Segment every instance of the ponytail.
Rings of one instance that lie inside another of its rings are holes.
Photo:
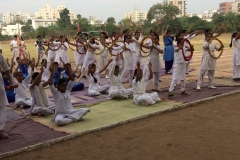
[[[232,42],[235,37],[236,37],[237,33],[238,32],[234,32],[231,37],[231,41],[229,47],[232,48]]]

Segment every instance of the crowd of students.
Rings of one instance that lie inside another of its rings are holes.
[[[84,84],[81,82],[82,78],[87,78],[89,83],[88,92],[88,96],[97,96],[105,93],[107,99],[123,99],[132,98],[135,104],[147,106],[161,101],[158,94],[160,78],[160,66],[162,65],[160,59],[160,54],[163,54],[163,59],[165,62],[165,73],[168,74],[172,73],[172,79],[169,90],[169,97],[174,96],[173,91],[178,81],[181,85],[181,95],[188,95],[185,89],[185,76],[189,74],[189,63],[192,61],[185,61],[183,53],[191,52],[192,48],[182,43],[184,39],[190,40],[203,32],[201,30],[190,33],[186,30],[179,32],[176,26],[176,35],[172,36],[171,31],[167,28],[163,34],[164,50],[159,43],[159,35],[161,23],[159,21],[157,33],[152,29],[147,41],[142,43],[144,31],[144,24],[142,24],[142,31],[139,30],[137,25],[134,31],[129,29],[123,30],[123,28],[119,29],[122,34],[117,34],[114,32],[111,37],[105,32],[100,32],[100,38],[89,37],[87,41],[79,32],[74,42],[69,42],[65,36],[56,37],[51,36],[47,43],[43,41],[39,35],[35,43],[38,59],[30,58],[30,54],[26,50],[25,42],[22,40],[21,45],[17,44],[16,35],[10,45],[13,55],[11,63],[0,54],[0,64],[1,68],[0,87],[1,96],[0,113],[0,138],[6,138],[9,136],[3,132],[6,117],[5,106],[10,102],[14,102],[14,108],[31,108],[31,115],[42,116],[54,114],[52,121],[58,125],[65,125],[82,119],[90,110],[86,108],[74,109],[71,102],[71,92],[84,90]],[[209,55],[208,51],[214,55],[214,50],[220,50],[224,47],[217,48],[213,42],[209,43],[211,38],[219,36],[225,25],[220,25],[215,28],[220,28],[220,34],[214,34],[215,30],[206,30],[203,45],[203,53],[201,67],[197,84],[197,89],[200,90],[204,75],[207,73],[209,80],[209,88],[214,89],[213,82],[216,60]],[[234,54],[234,80],[239,79],[240,77],[239,43],[239,33],[235,33],[232,38],[235,49]],[[68,52],[70,45],[74,47],[74,55],[75,65],[73,70],[69,60]],[[45,86],[49,86],[56,103],[50,103],[45,91]],[[150,49],[151,53],[146,59],[144,64],[141,56],[142,52],[142,48]],[[104,73],[109,82],[107,85],[101,85],[100,75]],[[146,92],[151,79],[153,79],[154,87],[150,93]],[[123,85],[125,75],[128,76],[129,87],[125,88]],[[31,97],[26,93],[30,89]],[[97,52],[102,52],[98,57]],[[48,48],[47,52],[45,48]]]

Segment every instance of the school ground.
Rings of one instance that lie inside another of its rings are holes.
[[[7,159],[70,159],[84,159],[89,160],[93,159],[116,160],[120,159],[153,160],[165,159],[168,160],[199,160],[239,159],[240,155],[239,151],[240,135],[239,117],[240,113],[239,105],[240,91],[240,82],[232,82],[232,55],[233,49],[226,48],[223,55],[217,62],[217,69],[214,82],[216,89],[207,89],[207,83],[203,83],[201,92],[196,92],[196,81],[198,76],[202,53],[201,51],[195,51],[191,68],[190,76],[186,78],[186,90],[191,95],[184,97],[181,95],[179,85],[174,91],[175,96],[172,98],[168,98],[168,88],[170,84],[171,76],[165,75],[163,68],[161,71],[161,81],[160,85],[161,91],[157,92],[163,101],[148,107],[136,106],[131,99],[127,100],[106,100],[104,95],[96,97],[91,97],[87,95],[87,87],[84,91],[72,94],[72,102],[75,107],[89,107],[91,111],[82,121],[70,124],[63,127],[58,127],[50,121],[52,116],[38,118],[29,115],[29,110],[16,111],[8,108],[7,113],[7,117],[6,130],[9,134],[9,139],[4,140],[0,140],[0,158]],[[101,84],[107,84],[106,78],[101,78]],[[53,101],[52,96],[47,88],[49,99]],[[88,87],[87,81],[84,81],[85,86]],[[128,88],[128,83],[123,84]],[[151,83],[149,89],[153,88]]]

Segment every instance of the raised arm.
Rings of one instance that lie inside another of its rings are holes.
[[[225,23],[222,23],[219,33],[213,36],[213,38],[215,38],[221,35],[225,26]],[[213,31],[213,33],[214,33],[214,32]]]
[[[40,54],[38,54],[38,60],[37,58],[36,69],[38,67],[40,59]]]
[[[23,84],[24,82],[26,86],[27,85],[30,83],[32,75],[34,71],[35,65],[35,61],[34,59],[30,66],[31,67],[31,71],[28,75],[23,81]]]
[[[158,21],[158,25],[157,34],[160,35],[161,29],[161,25],[162,23],[160,19]]]
[[[39,81],[41,81],[42,76],[43,72],[43,66],[41,66],[39,75],[38,75],[31,85],[30,88],[31,89],[32,89],[36,86]],[[44,85],[43,87],[45,87]]]
[[[11,60],[10,71],[10,73],[13,73],[13,67],[15,62],[14,61],[14,57],[16,56],[13,56]]]
[[[136,81],[135,79],[136,82],[141,81],[140,72],[141,72],[140,67],[140,62],[138,60],[137,65],[137,70]]]
[[[153,77],[152,66],[152,64],[153,63],[149,62],[148,66],[150,74],[149,79],[150,81]]]
[[[164,39],[167,35],[167,33],[169,26],[167,25],[166,29],[163,35],[163,37]]]
[[[141,33],[142,31],[142,37],[145,33],[145,25],[143,21],[142,23],[142,29]]]
[[[128,34],[132,35],[133,31],[133,25],[130,21],[130,33]]]
[[[100,75],[103,71],[107,70],[106,69],[112,61],[112,59],[109,59],[107,64],[100,72],[99,70]]]

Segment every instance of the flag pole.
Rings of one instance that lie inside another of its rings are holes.
[[[19,50],[19,57],[23,56],[22,55],[23,50],[22,49],[21,40],[21,36],[20,32],[19,23],[18,24],[18,30],[17,41],[19,48],[18,46]]]

